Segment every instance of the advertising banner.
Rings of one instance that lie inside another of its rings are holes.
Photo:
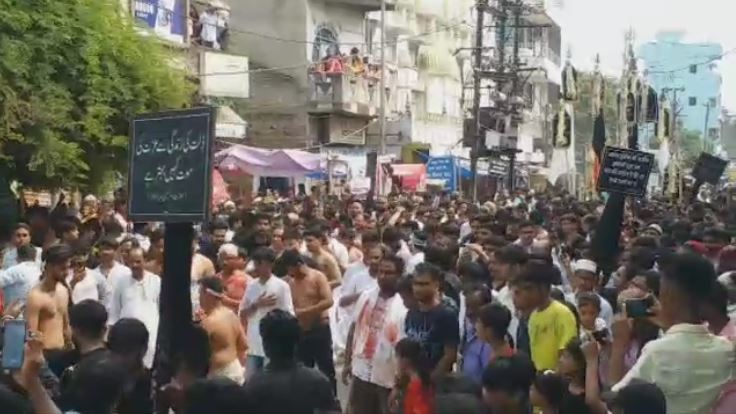
[[[135,21],[139,24],[150,29],[158,36],[168,41],[182,44],[187,43],[188,39],[187,32],[187,19],[186,0],[132,0],[132,10]]]

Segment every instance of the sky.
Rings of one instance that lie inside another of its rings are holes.
[[[600,54],[602,70],[607,74],[620,75],[622,69],[625,34],[629,28],[634,28],[637,45],[654,39],[657,32],[664,30],[684,30],[687,34],[685,40],[700,41],[708,41],[720,43],[725,51],[736,48],[736,31],[733,26],[736,21],[736,0],[552,0],[563,4],[560,15],[563,38],[563,56],[566,56],[569,47],[572,53],[574,65],[581,69],[592,69],[596,53]],[[726,56],[719,64],[719,70],[723,77],[722,93],[724,106],[732,112],[736,112],[736,52]]]

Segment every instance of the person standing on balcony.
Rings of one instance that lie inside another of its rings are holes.
[[[217,48],[217,32],[218,16],[214,7],[210,6],[202,12],[199,18],[199,22],[201,26],[201,40],[203,46],[211,48]]]

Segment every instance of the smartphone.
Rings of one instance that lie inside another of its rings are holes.
[[[624,302],[625,309],[627,317],[632,318],[640,318],[650,316],[652,316],[649,310],[653,305],[653,301],[651,297],[640,299],[631,299]]]
[[[607,342],[608,336],[608,330],[604,329],[603,330],[597,331],[592,332],[592,337],[599,343],[603,344]]]
[[[3,369],[14,370],[22,368],[23,363],[27,329],[25,320],[19,319],[7,320],[4,325],[3,345],[2,356],[2,361],[1,365]]]

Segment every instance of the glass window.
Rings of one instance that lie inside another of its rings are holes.
[[[690,65],[690,66],[689,70],[691,74],[696,74],[698,69],[697,65]]]
[[[688,103],[689,101],[689,106],[696,106],[697,104],[697,97],[689,97]]]

